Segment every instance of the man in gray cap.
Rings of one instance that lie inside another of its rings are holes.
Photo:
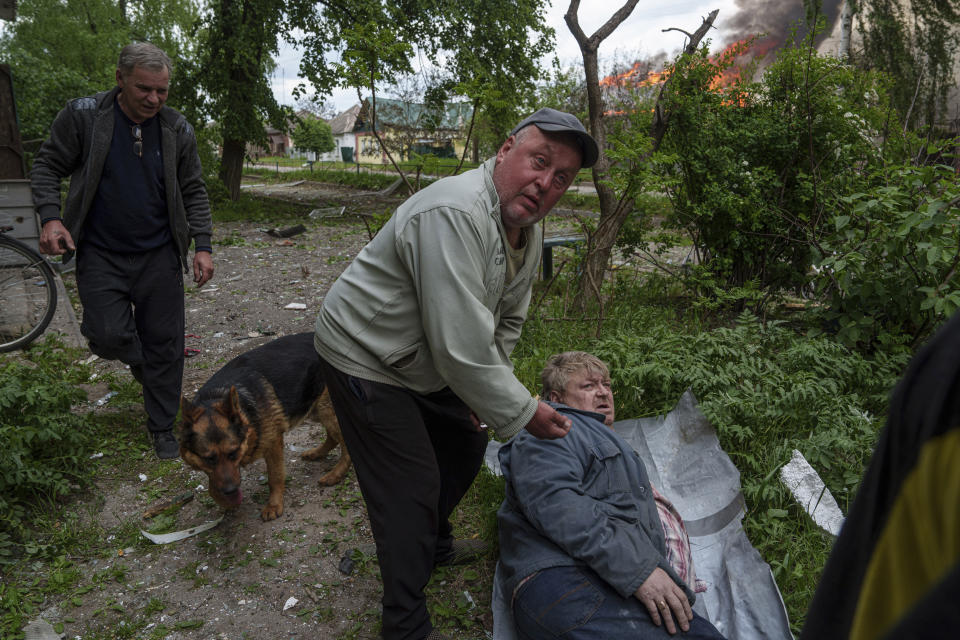
[[[479,471],[488,438],[480,423],[491,426],[504,441],[525,428],[537,438],[565,437],[571,422],[548,405],[537,401],[513,374],[510,356],[525,319],[541,253],[542,236],[536,223],[543,219],[571,184],[580,168],[594,165],[599,148],[575,116],[543,108],[521,122],[496,153],[478,169],[438,181],[407,200],[330,288],[317,320],[315,344],[322,361],[323,372],[368,509],[384,585],[382,635],[385,640],[443,638],[430,622],[423,590],[435,566],[460,563],[475,558],[483,549],[475,540],[453,540],[449,517]]]

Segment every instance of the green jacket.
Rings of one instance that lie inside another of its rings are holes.
[[[316,323],[316,349],[332,365],[347,374],[428,394],[448,387],[504,439],[518,433],[535,414],[537,403],[514,375],[510,356],[525,320],[540,257],[542,239],[540,229],[534,225],[526,230],[526,250],[523,267],[505,288],[506,261],[498,197],[492,182],[493,158],[480,167],[458,176],[442,179],[407,199],[328,291]]]
[[[118,91],[116,87],[110,91],[72,100],[59,113],[52,124],[50,133],[35,157],[30,176],[34,205],[43,220],[56,216],[61,206],[60,185],[62,180],[69,176],[70,184],[62,215],[64,223],[77,245],[82,241],[83,224],[97,191],[114,130],[114,102]],[[193,129],[182,115],[169,107],[163,107],[158,115],[161,130],[162,150],[166,201],[171,231],[184,267],[188,265],[186,258],[192,236],[198,246],[210,247],[212,225],[210,211]]]

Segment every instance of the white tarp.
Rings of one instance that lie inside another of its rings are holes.
[[[785,607],[769,567],[750,543],[741,527],[744,507],[738,471],[720,446],[713,428],[699,409],[694,395],[688,389],[673,411],[664,416],[615,422],[614,429],[631,444],[645,464],[652,484],[675,505],[685,522],[690,538],[696,576],[708,584],[708,591],[698,594],[694,609],[713,623],[728,640],[792,640]],[[493,600],[494,640],[513,640],[515,636],[508,599],[500,589],[499,573],[495,579]],[[496,453],[501,443],[491,442],[487,452],[487,464],[494,473],[500,474]]]

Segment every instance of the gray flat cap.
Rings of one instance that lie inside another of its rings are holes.
[[[542,108],[523,120],[510,132],[511,137],[526,126],[535,125],[543,131],[558,132],[569,132],[576,135],[580,144],[582,155],[582,168],[592,167],[598,159],[599,151],[596,141],[589,135],[579,119],[571,114],[563,112],[550,108]]]

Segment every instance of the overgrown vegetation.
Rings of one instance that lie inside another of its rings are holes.
[[[755,83],[748,80],[753,70],[737,71],[732,65],[751,45],[746,41],[714,59],[705,47],[693,55],[682,55],[670,71],[672,88],[663,107],[671,112],[670,130],[643,176],[638,176],[631,161],[648,146],[649,89],[638,87],[613,138],[614,184],[641,199],[648,188],[666,193],[672,205],[655,226],[643,206],[617,241],[624,252],[645,254],[700,304],[712,300],[716,309],[750,309],[759,314],[788,295],[810,298],[823,330],[836,335],[846,344],[870,351],[903,335],[917,345],[959,305],[957,222],[960,200],[956,178],[956,140],[928,143],[920,133],[905,130],[887,92],[892,83],[884,74],[859,70],[814,50],[813,35],[786,45]],[[656,257],[682,244],[691,247],[684,269],[668,267]]]
[[[61,372],[69,369],[69,357],[64,351],[53,348],[49,340],[30,349],[31,358],[25,361],[12,360],[0,361],[0,460],[0,563],[10,561],[22,554],[28,556],[42,555],[48,548],[32,531],[34,509],[52,504],[89,479],[86,462],[93,444],[89,434],[90,422],[86,415],[72,412],[70,407],[86,397],[84,392],[76,386],[77,378],[63,380]]]
[[[90,457],[106,448],[116,453],[119,466],[124,467],[147,446],[145,439],[136,436],[143,425],[139,415],[126,410],[133,404],[141,401],[130,381],[117,381],[111,376],[104,377],[114,395],[110,403],[117,411],[99,414],[90,411],[83,385],[90,381],[90,367],[81,361],[90,354],[84,350],[64,347],[56,338],[49,336],[17,354],[5,354],[0,363],[0,550],[0,637],[21,638],[24,625],[53,601],[79,606],[83,595],[94,587],[81,584],[77,559],[102,557],[107,536],[96,517],[91,518],[74,498],[90,488],[97,472]],[[135,529],[111,532],[119,545],[128,546],[136,543]],[[125,637],[138,637],[134,629]],[[73,508],[63,508],[70,501]]]

